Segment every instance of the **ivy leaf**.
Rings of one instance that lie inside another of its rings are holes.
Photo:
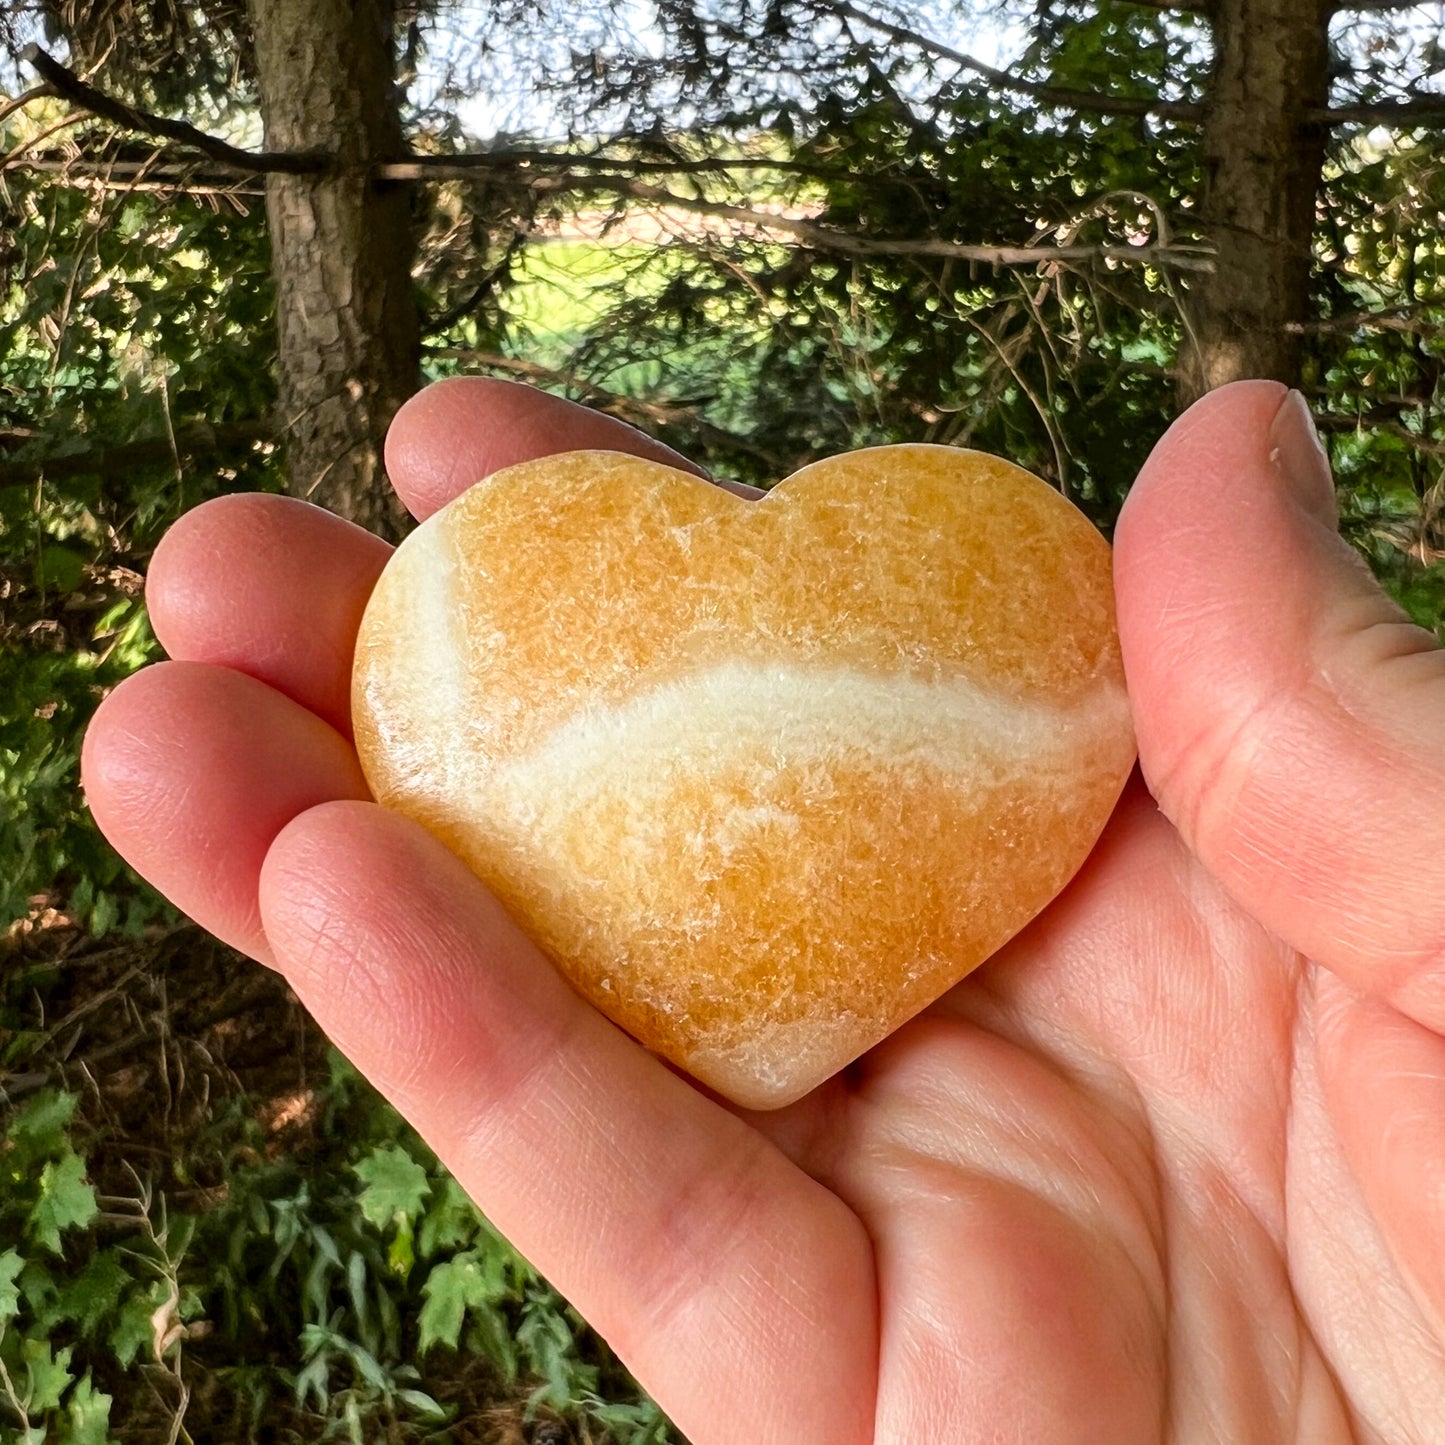
[[[121,1307],[116,1321],[106,1340],[122,1368],[129,1368],[141,1351],[150,1345],[152,1338],[152,1318],[158,1306],[167,1297],[164,1282],[156,1281],[149,1290],[135,1290]]]
[[[40,1413],[57,1407],[66,1387],[75,1378],[68,1368],[73,1348],[67,1346],[56,1355],[52,1354],[48,1341],[26,1338],[23,1343],[22,1351],[28,1375],[27,1409],[31,1413]]]
[[[24,1305],[29,1308],[35,1320],[43,1322],[54,1318],[53,1307],[59,1293],[59,1288],[51,1272],[41,1260],[33,1258],[27,1261],[18,1279],[18,1287]],[[43,1325],[36,1333],[48,1333],[48,1325]]]
[[[30,1158],[49,1157],[61,1153],[66,1147],[65,1130],[73,1117],[78,1103],[78,1094],[48,1089],[37,1094],[15,1118],[7,1131],[7,1136],[16,1146],[19,1153]]]
[[[480,1212],[453,1177],[445,1176],[418,1230],[417,1241],[420,1254],[425,1257],[470,1244],[481,1226]]]
[[[87,1226],[98,1213],[94,1187],[84,1181],[85,1167],[84,1160],[71,1149],[58,1161],[47,1162],[40,1176],[40,1197],[30,1213],[30,1229],[34,1238],[53,1253],[61,1253],[60,1235],[65,1228]]]
[[[491,1306],[495,1298],[495,1280],[489,1277],[476,1253],[468,1252],[433,1266],[423,1286],[424,1302],[419,1315],[420,1352],[424,1353],[434,1344],[442,1344],[453,1350],[457,1347],[464,1317],[468,1309],[483,1311]]]
[[[368,1156],[352,1167],[364,1186],[358,1202],[364,1217],[377,1228],[384,1228],[397,1220],[408,1222],[420,1211],[423,1199],[432,1191],[424,1169],[400,1147],[391,1145],[374,1149]]]
[[[109,1418],[113,1397],[94,1388],[89,1371],[71,1392],[67,1405],[67,1417],[59,1436],[60,1445],[109,1445]]]
[[[106,1250],[94,1256],[80,1273],[63,1285],[53,1310],[54,1317],[78,1322],[84,1336],[93,1334],[103,1318],[115,1308],[125,1287],[130,1281],[130,1276],[113,1250]]]
[[[15,1283],[26,1261],[12,1248],[0,1255],[0,1325],[17,1315],[19,1311],[20,1292]]]

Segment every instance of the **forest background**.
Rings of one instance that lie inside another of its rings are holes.
[[[391,414],[424,380],[468,371],[536,383],[637,423],[724,475],[763,484],[849,446],[909,440],[984,447],[1031,466],[1109,531],[1136,468],[1181,406],[1219,382],[1261,374],[1301,387],[1336,465],[1344,531],[1412,617],[1445,636],[1445,20],[1441,4],[1332,5],[1329,0],[907,0],[499,0],[482,8],[443,0],[38,0],[0,15],[0,1100],[0,1441],[305,1440],[635,1442],[668,1438],[671,1429],[567,1304],[493,1233],[428,1151],[310,1027],[281,982],[204,937],[124,867],[94,831],[77,788],[78,739],[104,691],[157,655],[141,591],[147,559],[168,523],[206,498],[234,490],[287,490],[397,537],[379,446]]]

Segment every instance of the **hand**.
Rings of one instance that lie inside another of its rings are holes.
[[[141,672],[105,700],[85,744],[84,781],[97,819],[121,852],[206,928],[283,971],[326,1032],[420,1130],[490,1217],[602,1332],[693,1442],[861,1442],[1301,1442],[1445,1440],[1445,655],[1395,613],[1333,530],[1333,490],[1298,403],[1272,383],[1216,391],[1173,427],[1144,468],[1116,534],[1120,627],[1149,793],[1131,784],[1096,851],[1064,895],[1002,954],[840,1077],[785,1112],[753,1117],[721,1107],[645,1053],[573,995],[457,861],[418,827],[371,804],[346,737],[350,646],[386,546],[323,512],[274,496],[227,497],[185,516],[156,552],[149,592],[157,634],[176,661]],[[387,447],[390,476],[419,517],[497,466],[556,449],[600,445],[658,456],[662,450],[618,424],[509,384],[474,380],[436,385],[404,408]]]

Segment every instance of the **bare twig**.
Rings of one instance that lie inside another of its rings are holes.
[[[17,164],[29,164],[24,159],[25,153],[61,131],[81,123],[90,118],[90,112],[80,110],[59,118],[34,135],[20,140],[11,150],[0,157],[0,173]]]
[[[9,116],[37,99],[51,97],[58,93],[48,83],[44,83],[0,104],[0,123],[4,122]]]
[[[87,996],[86,1000],[48,1028],[37,1041],[37,1047],[52,1043],[62,1029],[94,1010],[123,995],[126,985],[144,970],[144,963],[133,964],[112,986]]]

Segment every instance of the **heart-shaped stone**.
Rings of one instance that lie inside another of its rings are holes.
[[[357,748],[376,799],[419,820],[471,866],[584,996],[639,1040],[741,1105],[774,1108],[801,1096],[948,989],[1027,923],[1069,880],[1094,844],[1132,765],[1134,746],[1116,638],[1108,545],[1070,503],[1025,471],[981,453],[914,444],[865,450],[809,466],[754,503],[666,467],[612,452],[567,453],[506,469],[470,489],[405,540],[379,580],[361,627],[352,691]]]

